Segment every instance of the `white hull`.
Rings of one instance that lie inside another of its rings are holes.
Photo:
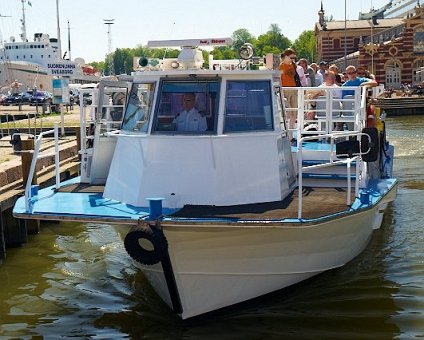
[[[381,214],[377,205],[372,209],[317,224],[294,224],[286,226],[243,226],[239,227],[223,226],[163,226],[164,233],[168,241],[170,257],[183,310],[181,317],[185,319],[248,300],[289,286],[307,279],[324,271],[342,266],[362,252],[368,243],[377,222],[381,222]],[[146,266],[137,263],[162,299],[172,306],[165,279],[160,265]]]

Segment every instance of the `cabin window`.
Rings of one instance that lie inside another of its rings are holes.
[[[156,114],[152,132],[169,133],[195,134],[200,133],[214,133],[216,130],[216,121],[218,104],[219,82],[218,80],[197,79],[194,81],[190,79],[186,81],[179,79],[178,81],[172,80],[166,80],[162,81],[157,103]]]
[[[151,108],[155,84],[153,83],[134,83],[131,90],[125,112],[124,118],[122,124],[122,130],[130,131],[143,132],[147,132],[149,121],[151,114]]]
[[[271,90],[271,81],[228,81],[227,85],[225,109],[225,113],[224,132],[237,132],[250,131],[273,130]]]

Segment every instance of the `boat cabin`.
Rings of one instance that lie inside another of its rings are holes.
[[[336,98],[334,89],[327,89],[318,97],[312,100],[308,94],[311,88],[290,89],[298,91],[299,107],[293,109],[285,108],[283,92],[289,89],[280,88],[278,71],[266,69],[250,71],[244,62],[243,69],[220,68],[215,61],[212,69],[201,69],[196,62],[189,62],[189,53],[196,59],[199,53],[190,47],[183,54],[184,58],[164,61],[165,69],[158,70],[149,68],[121,78],[120,82],[101,82],[97,95],[101,98],[95,113],[89,115],[95,118],[94,148],[83,149],[82,182],[104,185],[104,197],[134,206],[147,206],[149,197],[163,198],[163,207],[179,209],[186,205],[204,205],[225,206],[280,201],[292,192],[297,184],[297,175],[302,169],[298,165],[300,147],[290,145],[290,139],[294,137],[298,140],[313,135],[325,136],[320,140],[333,142],[320,144],[317,157],[317,147],[313,148],[314,160],[334,162],[337,158],[334,146],[336,140],[333,135],[340,126],[357,136],[364,126],[366,104],[359,88],[349,89],[354,93],[344,98]],[[287,131],[285,112],[289,110],[297,110],[298,126],[294,131]],[[314,110],[317,128],[311,133],[307,128],[307,110]],[[301,159],[307,158],[308,149],[303,148]],[[347,134],[344,139],[354,136]]]
[[[273,80],[274,71],[262,71],[194,70],[188,73],[178,70],[162,71],[149,71],[134,75],[125,108],[120,129],[104,138],[117,140],[105,185],[104,197],[139,206],[145,206],[148,197],[162,197],[164,206],[176,208],[189,204],[231,205],[282,200],[291,190],[296,180],[283,118],[281,94]]]

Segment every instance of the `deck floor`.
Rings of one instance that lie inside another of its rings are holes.
[[[215,218],[227,218],[261,220],[266,220],[290,218],[297,218],[298,212],[298,191],[297,189],[283,201],[222,207],[196,205],[188,205],[171,216],[180,217]],[[318,188],[304,187],[302,196],[303,204],[302,218],[315,218],[344,211],[350,208],[346,203],[347,197],[347,191],[343,188]],[[354,193],[351,197],[351,202],[354,202]]]
[[[103,193],[104,189],[104,185],[94,185],[83,183],[73,183],[71,184],[65,185],[60,187],[57,191],[59,192],[74,193]]]
[[[190,218],[226,218],[260,220],[267,220],[289,218],[297,218],[298,210],[298,191],[296,188],[285,200],[273,202],[222,207],[202,205],[187,205],[177,212],[171,215],[175,217]],[[303,202],[302,218],[315,218],[344,211],[350,208],[346,203],[347,195],[346,189],[342,188],[318,188],[304,187],[302,196]],[[77,183],[60,187],[59,192],[78,193],[102,193],[105,187],[101,185],[93,185]],[[351,201],[354,202],[354,194],[352,194]]]

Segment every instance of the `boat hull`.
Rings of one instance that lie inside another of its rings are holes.
[[[228,225],[182,225],[162,224],[163,230],[168,243],[168,249],[178,292],[182,307],[181,317],[185,319],[239,303],[295,284],[327,270],[343,266],[362,252],[370,240],[373,230],[380,226],[382,218],[382,209],[390,200],[390,193],[386,199],[368,209],[318,223],[294,223],[287,225],[277,225],[273,226],[268,224],[236,226]],[[152,266],[147,266],[136,262],[160,297],[172,308],[171,299],[160,263]],[[125,234],[124,227],[118,227],[121,233]]]

